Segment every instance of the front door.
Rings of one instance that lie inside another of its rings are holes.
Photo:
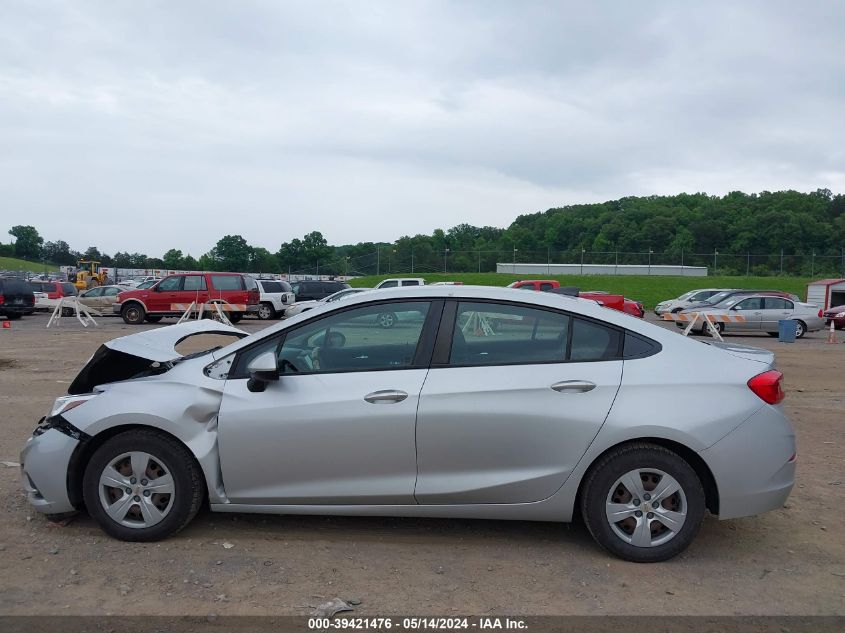
[[[741,316],[744,320],[739,322],[731,321],[725,323],[725,329],[735,331],[759,331],[761,328],[761,324],[763,312],[763,297],[750,297],[741,300],[734,305],[731,309],[731,314],[735,314]]]
[[[620,386],[623,362],[619,358],[621,335],[617,329],[555,311],[501,303],[459,302],[452,331],[451,324],[443,325],[452,336],[448,359],[438,357],[443,346],[439,340],[434,361],[421,395],[417,426],[418,476],[415,495],[420,504],[444,504],[525,503],[549,498],[564,483],[602,426]]]
[[[171,312],[171,304],[180,303],[182,299],[181,294],[181,288],[183,276],[174,275],[165,278],[154,287],[149,290],[147,294],[143,298],[146,304],[148,312]]]
[[[416,470],[415,425],[419,394],[428,371],[431,344],[421,344],[437,317],[427,300],[360,305],[324,315],[288,331],[273,335],[239,353],[226,383],[219,418],[219,444],[222,475],[227,496],[233,503],[334,505],[363,504],[412,504]],[[281,374],[278,382],[269,383],[263,392],[251,392],[248,388],[248,362],[269,350],[276,353]],[[377,316],[387,308],[398,315],[397,324],[387,332],[377,324]]]

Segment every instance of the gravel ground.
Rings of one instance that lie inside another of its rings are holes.
[[[785,508],[758,517],[722,522],[708,516],[696,541],[685,554],[665,564],[637,565],[613,559],[596,547],[581,524],[363,518],[232,516],[203,512],[178,536],[157,544],[126,544],[106,537],[87,516],[80,515],[64,526],[54,526],[28,508],[20,488],[18,468],[0,465],[0,614],[193,614],[307,614],[316,605],[336,597],[360,601],[356,614],[686,614],[845,614],[845,458],[843,365],[845,345],[825,345],[826,333],[813,333],[791,346],[763,335],[730,338],[777,351],[778,366],[786,375],[788,394],[786,407],[796,427],[799,445],[798,484]],[[68,318],[57,329],[45,329],[46,315],[33,315],[0,332],[0,461],[18,462],[19,451],[33,427],[100,343],[138,330],[114,318],[101,318],[99,327],[85,329]],[[266,326],[263,322],[245,321],[239,325],[252,332]]]

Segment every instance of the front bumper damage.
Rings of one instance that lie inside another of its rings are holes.
[[[59,414],[51,418],[42,418],[35,432],[27,441],[20,455],[22,486],[26,493],[28,502],[39,512],[49,515],[68,513],[76,510],[69,494],[68,478],[69,466],[76,449],[91,437],[77,429]]]

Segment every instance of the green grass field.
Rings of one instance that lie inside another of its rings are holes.
[[[739,288],[780,290],[794,294],[805,300],[809,278],[787,277],[694,277],[668,276],[613,276],[605,275],[583,276],[568,276],[552,275],[541,277],[559,281],[564,286],[576,286],[583,290],[601,290],[624,295],[629,298],[643,302],[647,309],[653,308],[660,301],[677,297],[687,291],[699,288]],[[428,284],[440,281],[458,281],[471,285],[506,286],[517,279],[542,278],[537,276],[532,276],[490,273],[466,273],[370,276],[357,278],[350,281],[350,285],[357,287],[372,287],[385,278],[422,276]]]
[[[43,272],[58,271],[59,265],[49,262],[32,262],[20,259],[8,257],[0,257],[0,270],[19,271]]]

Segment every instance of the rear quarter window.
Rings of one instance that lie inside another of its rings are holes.
[[[261,285],[265,293],[281,293],[285,291],[280,282],[270,281],[262,281]]]
[[[243,279],[240,275],[211,275],[211,282],[214,289],[224,291],[244,290]]]

